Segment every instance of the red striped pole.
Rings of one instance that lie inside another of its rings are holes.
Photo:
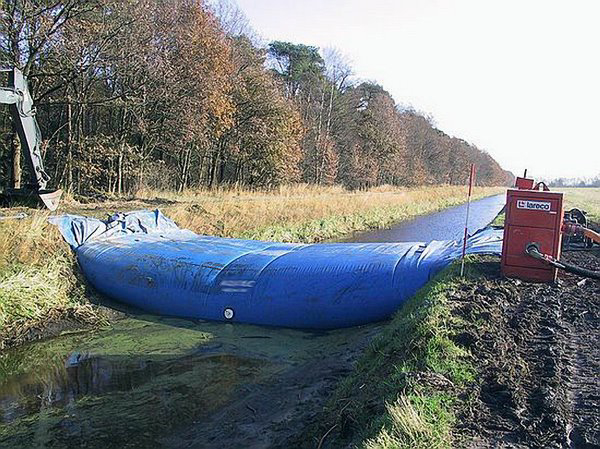
[[[470,208],[471,197],[474,183],[475,179],[475,165],[471,163],[470,168],[469,186],[467,203],[466,216],[465,226],[464,231],[463,245],[461,263],[460,277],[464,276],[464,261],[466,253],[466,247],[468,235],[468,228]]]

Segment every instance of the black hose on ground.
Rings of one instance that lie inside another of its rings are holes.
[[[591,270],[557,260],[550,256],[541,252],[537,243],[529,243],[525,250],[526,254],[545,263],[568,272],[581,276],[593,279],[600,280],[600,271]]]

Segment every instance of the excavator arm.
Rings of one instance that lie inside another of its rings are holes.
[[[4,192],[4,196],[19,197],[25,197],[33,195],[37,195],[50,210],[55,210],[62,194],[61,190],[47,192],[46,187],[50,178],[44,170],[41,148],[42,139],[41,134],[35,115],[35,109],[31,95],[28,88],[27,80],[18,68],[2,69],[3,72],[8,72],[8,87],[0,87],[0,103],[9,105],[12,118],[15,127],[31,174],[31,181],[25,189],[9,189]]]

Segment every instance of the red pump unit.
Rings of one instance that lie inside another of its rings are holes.
[[[502,260],[502,273],[508,277],[514,277],[528,281],[543,282],[555,282],[557,275],[557,268],[532,257],[525,252],[529,244],[536,244],[540,252],[551,256],[556,259],[560,259],[563,219],[563,193],[551,192],[543,182],[534,185],[534,180],[529,178],[523,177],[516,180],[516,189],[509,189],[507,193]]]

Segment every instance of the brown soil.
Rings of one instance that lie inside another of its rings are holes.
[[[479,371],[477,384],[465,394],[465,405],[459,415],[458,435],[465,446],[479,448],[485,447],[536,448],[567,447],[579,448],[600,447],[600,282],[562,273],[558,285],[536,284],[504,279],[500,275],[498,261],[482,263],[484,274],[482,282],[466,285],[450,297],[454,312],[468,320],[467,330],[458,337],[459,342],[468,347],[473,354]],[[586,252],[565,252],[562,260],[600,271],[600,251]]]
[[[351,372],[353,364],[364,348],[356,347],[326,358],[312,361],[296,366],[273,378],[270,384],[247,385],[238,392],[243,399],[234,402],[190,428],[184,429],[161,441],[163,447],[205,449],[220,447],[253,449],[266,448],[291,448],[303,446],[298,440],[298,436],[307,424],[315,420],[338,382]]]

